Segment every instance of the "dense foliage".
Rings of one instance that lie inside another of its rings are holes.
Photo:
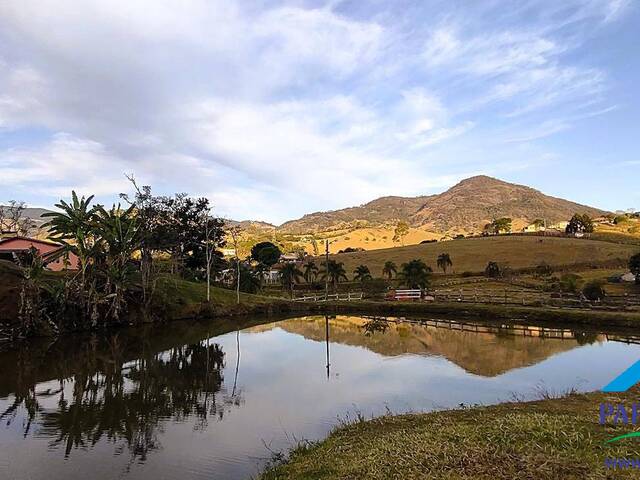
[[[594,229],[594,225],[592,219],[586,214],[580,214],[576,213],[571,219],[568,224],[565,230],[567,234],[593,233]]]
[[[77,264],[64,275],[44,281],[43,260],[35,253],[26,265],[20,305],[20,318],[24,335],[86,328],[122,322],[131,305],[136,304],[145,316],[152,316],[151,306],[155,285],[164,265],[173,274],[194,276],[222,265],[220,255],[213,252],[224,243],[222,220],[211,218],[208,200],[204,198],[193,199],[181,193],[172,197],[154,197],[149,186],[138,189],[134,199],[121,196],[130,206],[114,205],[108,209],[100,205],[92,205],[93,196],[79,198],[74,191],[70,202],[61,200],[56,206],[60,211],[44,214],[49,220],[46,225],[52,238],[63,245],[62,254],[66,260],[77,257]]]

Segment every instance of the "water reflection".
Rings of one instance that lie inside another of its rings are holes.
[[[240,478],[255,474],[261,459],[269,455],[263,444],[275,450],[289,447],[292,437],[312,439],[321,437],[336,423],[336,417],[356,408],[365,415],[380,414],[389,408],[394,412],[452,407],[462,403],[489,403],[510,398],[510,393],[530,393],[541,379],[557,390],[574,387],[581,376],[588,380],[583,389],[595,389],[609,379],[605,359],[622,363],[636,359],[640,348],[617,341],[636,342],[636,337],[568,329],[432,320],[342,316],[334,317],[304,317],[261,325],[258,320],[239,322],[235,320],[205,324],[176,323],[159,330],[131,330],[108,336],[86,336],[53,343],[27,344],[19,350],[0,354],[0,479],[20,475],[31,478],[112,478],[113,468],[134,478]],[[94,473],[98,461],[105,473]]]

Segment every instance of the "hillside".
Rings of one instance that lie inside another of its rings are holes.
[[[604,211],[565,200],[549,196],[529,187],[509,183],[485,176],[478,176],[464,180],[442,194],[431,197],[411,219],[414,226],[420,225],[437,232],[457,231],[476,232],[482,229],[485,224],[496,218],[509,217],[527,226],[536,219],[544,219],[550,224],[568,220],[574,213],[585,213],[593,217],[603,215]]]
[[[436,271],[436,258],[443,252],[449,253],[453,262],[453,271],[459,273],[466,271],[477,272],[483,271],[489,261],[495,261],[513,268],[525,268],[534,267],[543,262],[553,266],[605,262],[620,259],[623,264],[629,257],[639,251],[640,247],[636,245],[618,244],[601,241],[581,239],[528,236],[497,236],[457,240],[440,243],[434,243],[368,251],[333,255],[334,259],[344,263],[349,276],[358,265],[363,264],[368,266],[374,276],[380,276],[385,261],[392,260],[399,266],[403,263],[416,258],[424,261]]]
[[[536,219],[544,219],[550,224],[567,220],[575,213],[586,213],[594,217],[606,213],[601,210],[562,199],[548,196],[532,188],[506,182],[486,176],[477,176],[462,181],[442,194],[406,198],[393,196],[379,198],[361,206],[326,212],[318,212],[306,215],[299,219],[287,222],[278,227],[280,232],[299,234],[356,228],[394,225],[400,220],[405,221],[412,227],[442,234],[449,233],[468,233],[479,232],[485,224],[498,217],[511,217],[514,221],[514,227],[528,225]]]
[[[325,212],[317,212],[305,215],[299,219],[286,222],[278,227],[281,232],[299,234],[315,232],[324,232],[332,230],[341,230],[353,227],[378,226],[397,223],[399,221],[411,222],[412,217],[420,210],[431,197],[430,196],[408,197],[389,196],[379,198],[360,206]]]

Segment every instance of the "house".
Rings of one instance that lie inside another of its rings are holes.
[[[542,232],[546,231],[546,227],[544,225],[540,225],[535,223],[531,223],[533,224],[528,225],[521,230],[525,233],[529,233]]]
[[[568,221],[561,221],[547,226],[548,229],[556,230],[564,232],[569,223]]]
[[[223,256],[226,257],[234,257],[236,256],[236,252],[235,248],[222,248],[221,251]]]
[[[280,258],[280,262],[285,263],[290,263],[298,261],[299,257],[299,253],[283,253]]]
[[[46,268],[53,271],[70,270],[77,270],[79,264],[77,256],[72,253],[67,254],[62,245],[54,242],[26,237],[15,236],[8,238],[0,239],[0,259],[8,260],[17,262],[20,254],[27,254],[33,247],[42,258]]]

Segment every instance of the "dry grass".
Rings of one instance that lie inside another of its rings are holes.
[[[617,434],[629,432],[631,428],[598,425],[598,406],[600,401],[614,402],[624,399],[630,403],[638,394],[637,389],[627,394],[610,396],[604,394],[572,395],[559,399],[550,399],[529,403],[519,403],[432,413],[382,417],[368,422],[359,422],[336,430],[324,441],[315,445],[305,445],[293,452],[290,461],[265,473],[262,479],[407,479],[505,479],[579,479],[640,478],[640,470],[607,470],[604,465],[604,458],[640,459],[640,442],[630,440],[605,445],[606,440]]]
[[[436,257],[443,252],[449,253],[453,262],[453,271],[460,273],[465,271],[482,272],[489,261],[496,261],[514,268],[526,268],[533,267],[543,262],[553,266],[563,266],[590,263],[600,263],[620,259],[623,263],[633,254],[640,251],[640,246],[582,239],[524,236],[499,236],[493,237],[465,239],[443,242],[335,255],[331,257],[344,263],[347,272],[351,273],[355,267],[361,264],[367,265],[374,276],[380,276],[385,261],[392,260],[398,265],[416,258],[422,259],[436,271]]]

